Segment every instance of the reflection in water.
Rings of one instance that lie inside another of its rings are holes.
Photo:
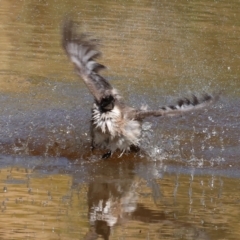
[[[240,151],[239,98],[240,94],[239,34],[239,1],[151,1],[77,1],[23,1],[2,0],[0,7],[1,40],[0,45],[0,107],[0,191],[0,211],[0,239],[95,239],[99,238],[123,239],[239,239],[239,161]],[[149,119],[143,134],[142,152],[137,155],[129,154],[120,159],[114,157],[109,161],[99,161],[100,153],[90,153],[89,125],[91,98],[69,64],[61,48],[59,26],[66,11],[83,25],[83,31],[92,30],[99,39],[103,39],[103,63],[109,66],[107,78],[121,91],[128,102],[136,108],[148,102],[150,109],[175,102],[172,96],[181,96],[196,90],[210,92],[225,88],[221,101],[215,106],[199,114],[176,118]]]
[[[1,195],[1,214],[5,217],[0,220],[6,231],[0,231],[2,239],[33,237],[37,235],[43,239],[57,239],[61,238],[78,239],[96,239],[100,236],[104,239],[113,239],[121,237],[131,238],[138,237],[144,238],[173,239],[185,238],[190,239],[217,239],[221,236],[228,236],[234,224],[237,229],[238,217],[238,179],[229,178],[226,173],[220,173],[209,168],[212,173],[207,176],[205,170],[200,171],[189,168],[179,167],[145,161],[129,161],[123,160],[115,161],[71,162],[64,159],[59,160],[48,158],[6,158],[2,156],[3,161],[1,173],[0,186],[3,191]],[[238,238],[238,232],[236,228],[230,235]],[[9,163],[13,167],[6,167]],[[235,185],[234,190],[230,187]]]
[[[180,169],[174,167],[168,170],[166,165],[158,164],[151,164],[148,162],[119,161],[114,163],[110,161],[106,162],[101,162],[87,174],[94,178],[90,181],[87,194],[88,212],[90,227],[84,239],[97,239],[97,235],[101,235],[105,239],[114,238],[119,236],[124,237],[153,237],[171,239],[177,238],[198,239],[211,239],[211,236],[219,236],[227,233],[222,226],[223,222],[229,221],[223,214],[227,197],[223,186],[229,184],[229,179],[225,177],[219,177],[214,174],[207,176],[202,175],[190,168]],[[219,229],[219,233],[215,232],[206,231],[210,226]],[[232,199],[237,199],[237,192]],[[215,216],[213,221],[212,217],[213,212]],[[187,176],[182,172],[188,172]],[[231,219],[234,223],[237,220]],[[174,171],[169,175],[170,171]]]

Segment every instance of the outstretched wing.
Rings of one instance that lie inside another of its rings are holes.
[[[193,94],[191,99],[187,98],[180,99],[177,103],[176,105],[166,106],[167,107],[162,107],[158,110],[137,110],[135,116],[136,119],[142,119],[149,116],[156,116],[154,117],[163,116],[171,116],[180,115],[184,113],[206,107],[218,99],[219,95],[218,95],[214,97],[208,94],[203,94],[202,98],[198,98],[194,95]]]
[[[62,39],[62,44],[67,54],[70,59],[74,64],[78,74],[84,81],[89,90],[96,100],[100,101],[104,95],[110,95],[114,89],[106,79],[99,75],[99,71],[106,67],[102,65],[95,61],[96,59],[100,57],[101,53],[98,49],[99,44],[97,40],[89,38],[86,34],[79,34],[77,31],[77,25],[73,21],[67,20],[63,24]]]

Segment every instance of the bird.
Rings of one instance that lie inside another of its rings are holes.
[[[70,60],[74,64],[77,74],[81,77],[89,91],[93,96],[94,100],[92,108],[91,125],[92,148],[100,147],[107,151],[101,158],[110,158],[115,151],[120,150],[120,157],[124,153],[130,151],[132,148],[139,149],[140,145],[141,133],[143,120],[147,117],[152,116],[158,117],[163,116],[172,116],[181,115],[187,112],[206,107],[216,100],[216,97],[206,93],[202,94],[200,98],[193,94],[190,98],[180,98],[175,105],[163,106],[156,110],[148,110],[144,108],[137,109],[127,105],[117,89],[112,86],[109,81],[100,74],[100,71],[106,68],[106,67],[97,61],[101,55],[99,40],[92,37],[88,34],[79,32],[79,24],[69,19],[65,19],[62,28],[62,46]]]

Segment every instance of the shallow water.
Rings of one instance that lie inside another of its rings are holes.
[[[45,1],[12,1],[2,0],[0,7],[0,62],[0,100],[1,106],[0,127],[0,182],[1,222],[0,239],[7,239],[165,239],[239,239],[240,166],[239,162],[240,152],[240,79],[240,49],[239,44],[240,30],[239,1],[233,1],[115,1],[110,3],[105,1]],[[90,33],[102,40],[103,63],[109,68],[104,74],[132,106],[139,107],[146,104],[152,108],[175,102],[181,96],[205,92],[214,93],[223,90],[220,100],[208,109],[174,118],[147,118],[140,153],[125,154],[120,159],[117,152],[112,159],[104,161],[100,158],[102,151],[90,152],[89,122],[92,99],[81,80],[76,75],[61,47],[60,26],[66,13],[82,23],[82,30]]]

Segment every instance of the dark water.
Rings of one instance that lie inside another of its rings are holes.
[[[239,161],[240,153],[240,58],[240,28],[239,1],[111,1],[12,1],[2,0],[0,6],[0,62],[0,113],[0,169],[1,239],[188,239],[239,239],[240,167]],[[214,93],[223,90],[220,100],[208,109],[175,118],[151,118],[146,120],[140,154],[130,153],[118,158],[118,153],[105,162],[101,158],[102,151],[90,152],[89,122],[92,99],[82,82],[76,75],[61,47],[60,26],[66,13],[82,23],[82,31],[90,32],[102,41],[103,63],[109,68],[104,74],[132,106],[139,107],[146,104],[155,109],[165,104],[173,103],[181,96],[205,92]]]

